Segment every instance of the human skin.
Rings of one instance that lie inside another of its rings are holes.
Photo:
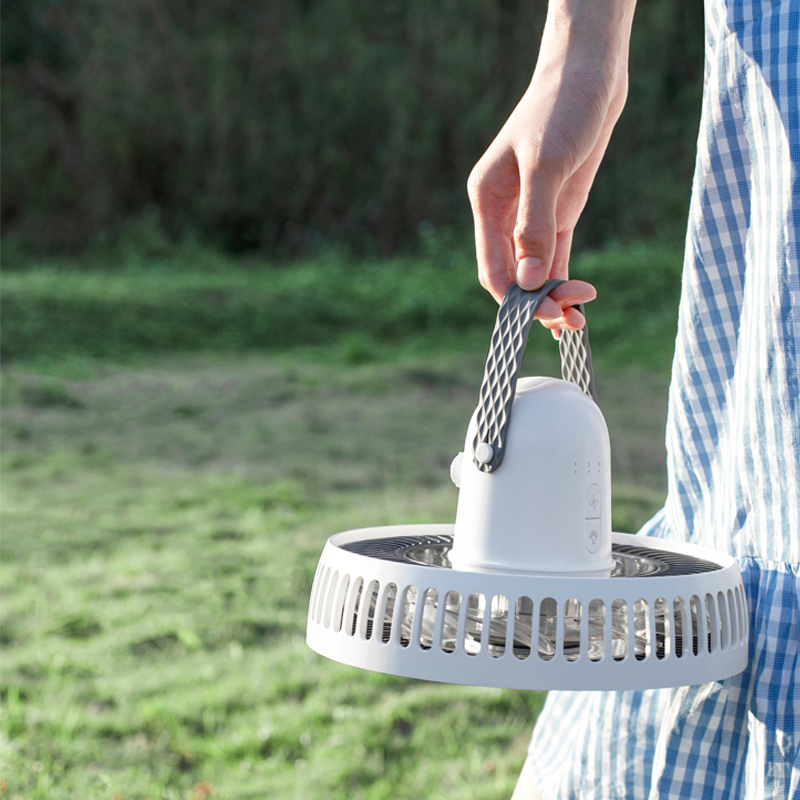
[[[626,101],[628,82],[628,51],[635,0],[551,0],[535,71],[527,91],[469,177],[468,192],[474,216],[479,282],[499,301],[515,279],[526,290],[538,289],[548,277],[567,279],[573,233],[612,132]],[[571,280],[555,289],[539,307],[536,317],[557,336],[559,329],[581,329],[584,317],[571,306],[594,299],[596,291],[588,282]]]

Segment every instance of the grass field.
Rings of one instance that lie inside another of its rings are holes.
[[[99,333],[84,320],[81,336],[59,352],[28,342],[3,371],[2,538],[2,776],[6,796],[17,799],[200,800],[207,798],[458,798],[501,800],[511,793],[543,694],[437,685],[362,672],[320,659],[304,645],[306,604],[319,551],[328,535],[347,527],[453,519],[457,494],[448,477],[449,462],[459,449],[477,394],[489,333],[466,331],[463,337],[390,337],[376,329],[345,329],[306,350],[218,348],[201,339],[197,353],[130,350],[115,360],[91,349]],[[664,495],[663,438],[667,377],[638,336],[641,358],[600,359],[599,391],[612,436],[615,528],[633,531],[660,505]],[[57,269],[11,276],[17,306],[37,309],[43,295],[57,296]],[[555,374],[552,340],[541,333],[525,364],[528,374]],[[624,354],[630,340],[613,345],[616,321],[597,313],[598,338]],[[130,324],[112,330],[118,355]],[[134,294],[121,277],[112,298]],[[8,321],[12,343],[24,321]],[[67,275],[75,287],[92,275]],[[99,280],[92,296],[105,293]]]

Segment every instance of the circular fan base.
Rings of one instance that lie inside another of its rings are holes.
[[[613,573],[608,577],[533,576],[516,573],[459,571],[450,567],[448,556],[453,540],[453,525],[417,525],[354,530],[334,535],[326,544],[313,582],[306,641],[316,652],[340,662],[390,674],[453,683],[507,688],[597,690],[656,688],[703,683],[732,676],[746,667],[748,646],[748,615],[741,577],[735,561],[727,555],[695,546],[617,533],[612,535]]]

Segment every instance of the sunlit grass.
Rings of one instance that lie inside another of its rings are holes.
[[[463,798],[497,800],[510,796],[543,694],[436,685],[367,673],[320,659],[304,643],[306,605],[317,557],[327,536],[339,530],[371,524],[453,520],[456,493],[448,479],[448,462],[460,448],[477,392],[484,352],[347,365],[335,359],[185,356],[120,368],[98,364],[90,377],[67,383],[13,367],[3,372],[3,536],[2,540],[3,774],[9,797],[32,800],[181,798]],[[599,375],[600,391],[616,448],[615,522],[631,528],[645,520],[663,498],[663,377],[626,372]],[[528,369],[548,372],[555,364],[531,357]]]

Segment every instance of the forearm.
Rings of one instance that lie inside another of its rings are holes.
[[[626,101],[629,44],[635,0],[550,0],[539,56],[529,88],[504,126],[471,174],[468,189],[475,217],[477,262],[482,283],[499,300],[514,278],[524,289],[537,289],[547,277],[566,278],[573,232],[615,124]]]
[[[636,0],[551,0],[533,80],[549,86],[565,82],[580,82],[585,76],[595,91],[607,87],[622,95],[623,104],[627,89],[628,59],[631,30]],[[597,98],[603,102],[610,102],[612,98]]]

